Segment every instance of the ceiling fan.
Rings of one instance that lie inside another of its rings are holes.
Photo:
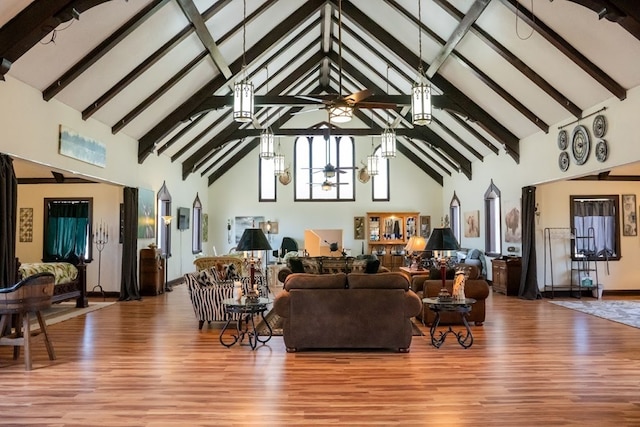
[[[328,191],[338,186],[339,185],[348,185],[348,183],[339,183],[330,181],[326,179],[321,183],[312,183],[311,185],[321,186],[322,191]]]
[[[325,134],[324,140],[325,138],[326,161],[326,165],[322,167],[318,167],[302,168],[305,169],[309,169],[315,171],[311,173],[318,173],[322,172],[326,179],[335,177],[337,173],[347,173],[347,170],[357,170],[359,167],[352,166],[346,167],[342,167],[334,166],[331,162],[330,149],[331,143],[329,134]]]
[[[298,98],[320,103],[325,105],[314,109],[304,110],[293,114],[301,114],[326,108],[329,112],[329,121],[333,123],[344,123],[350,121],[355,108],[373,108],[382,109],[395,108],[399,107],[395,103],[375,102],[367,102],[366,99],[375,93],[368,89],[362,90],[343,96],[342,73],[342,19],[341,0],[338,3],[338,36],[339,58],[339,93],[335,99],[323,99],[311,96],[301,95],[297,96]]]

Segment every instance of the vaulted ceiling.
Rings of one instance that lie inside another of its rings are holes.
[[[183,177],[196,173],[208,178],[209,185],[258,145],[260,127],[271,126],[276,134],[289,137],[306,133],[327,119],[325,111],[294,115],[318,105],[298,95],[329,96],[369,89],[375,93],[366,101],[394,103],[394,109],[356,109],[356,120],[330,131],[335,135],[377,136],[388,122],[396,123],[400,152],[441,185],[444,176],[462,172],[471,180],[473,163],[491,155],[504,155],[504,161],[520,162],[520,140],[538,132],[557,133],[550,125],[575,121],[612,96],[624,101],[627,91],[640,83],[640,3],[628,0],[321,0],[52,0],[0,1],[0,77],[11,76],[43,92],[43,102],[57,100],[79,111],[84,119],[95,119],[109,126],[114,134],[122,132],[138,141],[138,162],[143,163],[149,156],[162,155],[182,164]],[[408,94],[420,63],[433,87],[435,112],[430,126],[411,126]],[[246,72],[256,89],[256,123],[234,123],[231,110],[231,86]]]

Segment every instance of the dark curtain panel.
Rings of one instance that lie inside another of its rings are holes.
[[[541,295],[538,287],[537,274],[535,231],[536,204],[535,195],[535,187],[523,187],[522,193],[522,271],[519,292],[519,297],[525,299],[540,299]]]
[[[120,300],[139,300],[140,296],[137,278],[137,231],[138,193],[138,188],[124,187],[123,232],[122,268],[121,283]]]
[[[5,154],[0,154],[0,287],[10,287],[15,283],[17,274],[16,269],[16,260],[15,256],[17,213],[17,179],[13,167],[12,158]]]
[[[86,248],[89,216],[89,203],[85,202],[55,202],[48,205],[48,219],[44,261],[67,261],[76,264],[79,258],[84,257]]]

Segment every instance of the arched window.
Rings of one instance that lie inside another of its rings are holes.
[[[379,146],[375,149],[374,154],[378,159],[378,174],[372,177],[372,201],[390,201],[389,180],[389,160],[381,157],[381,147]]]
[[[454,193],[449,208],[450,212],[451,224],[451,228],[458,242],[461,242],[461,208],[459,200],[454,190]]]
[[[327,141],[321,136],[313,137],[298,137],[295,142],[294,150],[295,172],[295,193],[294,197],[296,201],[309,200],[328,200],[351,201],[355,200],[354,180],[355,176],[354,161],[354,144],[352,137],[336,137],[330,136]]]
[[[162,255],[165,259],[171,257],[171,223],[174,219],[171,215],[171,196],[166,186],[165,181],[163,184],[157,195],[157,215],[156,220],[157,234],[156,232],[157,240],[156,244]]]
[[[485,223],[486,227],[485,242],[485,253],[490,256],[497,256],[501,255],[501,206],[500,191],[491,180],[491,183],[484,196],[485,204]]]
[[[262,202],[276,201],[276,179],[274,167],[274,158],[269,159],[259,158],[259,201]]]
[[[192,253],[194,254],[202,252],[202,205],[199,198],[198,194],[196,194],[196,197],[193,203],[192,208]]]

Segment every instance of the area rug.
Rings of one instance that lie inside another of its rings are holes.
[[[628,300],[608,300],[604,301],[548,301],[554,304],[571,309],[634,327],[640,328],[640,301]]]
[[[75,301],[72,302],[65,302],[54,304],[48,309],[42,312],[42,313],[48,326],[68,320],[75,317],[83,315],[109,306],[115,304],[115,302],[90,302],[88,307],[84,308],[75,308]],[[32,322],[35,328],[39,328],[37,320],[34,315]]]
[[[282,336],[282,318],[272,310],[265,315],[265,320],[260,322],[256,327],[256,328],[261,335],[268,333],[267,328],[265,321],[270,325],[272,330],[272,336]],[[424,335],[417,325],[412,321],[413,336],[420,336]]]

